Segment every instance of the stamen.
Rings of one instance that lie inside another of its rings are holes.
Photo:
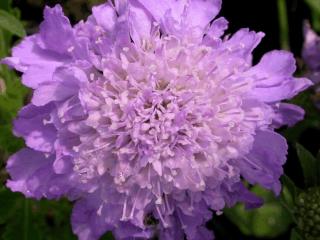
[[[132,219],[134,214],[135,207],[137,202],[138,197],[140,193],[141,189],[139,189],[138,192],[135,197],[131,212],[130,217],[130,219]]]
[[[70,47],[66,50],[70,53],[74,51],[75,47],[73,46]]]
[[[126,196],[125,201],[123,207],[123,211],[122,216],[120,220],[122,221],[126,221],[127,219],[126,215],[127,207],[128,196]]]
[[[162,223],[164,228],[170,227],[169,226],[169,224],[165,221],[159,208],[159,205],[156,205],[156,209],[160,219]]]

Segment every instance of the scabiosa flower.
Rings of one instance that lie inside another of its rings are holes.
[[[295,60],[291,54],[283,51],[273,51],[265,55],[257,65],[251,66],[252,52],[265,34],[242,29],[230,37],[222,37],[229,23],[222,17],[213,21],[220,9],[221,0],[187,0],[183,1],[167,0],[116,0],[114,4],[109,3],[93,8],[93,13],[88,19],[72,27],[59,6],[45,9],[43,22],[40,27],[40,32],[23,40],[13,51],[13,56],[5,59],[5,63],[23,73],[22,82],[35,91],[31,103],[22,109],[14,125],[15,134],[24,138],[27,146],[9,159],[7,169],[11,177],[6,185],[13,191],[20,191],[28,197],[54,199],[63,196],[76,201],[72,216],[73,230],[81,240],[97,239],[107,231],[112,231],[117,239],[147,239],[156,236],[162,239],[213,239],[213,234],[205,228],[205,224],[212,216],[212,211],[220,213],[223,208],[241,201],[252,207],[260,205],[260,200],[244,188],[243,179],[252,184],[258,184],[279,194],[280,188],[279,180],[287,152],[286,140],[274,131],[276,127],[293,124],[302,118],[303,110],[296,106],[280,102],[296,95],[311,84],[309,80],[294,78]]]
[[[320,108],[320,38],[315,31],[313,31],[309,23],[305,23],[304,28],[304,33],[305,39],[302,54],[302,56],[307,68],[307,76],[313,81],[315,85],[314,90],[315,88],[315,93],[314,100],[317,107]]]

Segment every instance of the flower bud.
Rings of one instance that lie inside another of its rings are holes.
[[[312,240],[318,240],[320,235],[320,187],[315,187],[307,190],[301,193],[298,197],[296,202],[296,206],[294,212],[296,219],[298,228],[301,234],[305,239]]]

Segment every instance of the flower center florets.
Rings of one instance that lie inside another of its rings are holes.
[[[125,186],[139,182],[142,188],[152,188],[160,181],[164,181],[182,189],[205,190],[205,176],[212,176],[214,169],[224,166],[228,161],[248,152],[252,144],[255,127],[266,118],[261,110],[254,102],[243,97],[250,83],[245,81],[236,81],[230,85],[230,79],[226,80],[234,71],[233,68],[229,74],[229,69],[219,69],[214,58],[214,50],[203,45],[196,46],[183,43],[175,37],[156,35],[153,39],[139,47],[132,45],[124,48],[120,54],[120,59],[111,55],[102,60],[102,74],[92,77],[93,81],[82,92],[84,104],[89,117],[83,123],[91,128],[85,140],[77,147],[78,155],[75,166],[75,170],[81,173],[85,182],[108,173],[112,176],[116,185]],[[192,175],[188,174],[191,167]],[[143,183],[138,178],[144,179]]]

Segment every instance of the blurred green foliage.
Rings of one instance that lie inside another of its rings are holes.
[[[246,209],[243,204],[238,204],[233,208],[224,210],[224,212],[227,216],[244,234],[260,238],[272,238],[277,237],[285,232],[292,222],[292,219],[289,210],[284,207],[281,203],[278,198],[275,197],[273,193],[262,188],[258,186],[254,186],[252,190],[255,194],[263,198],[265,203],[263,206],[257,209],[250,210]]]
[[[79,21],[86,18],[88,16],[92,6],[104,3],[107,1],[105,0],[63,0],[59,2],[61,2],[64,9],[65,13],[75,21]],[[29,4],[35,6],[43,8],[45,4],[51,3],[50,2],[52,1],[44,0],[26,0]]]
[[[54,240],[58,239],[65,240],[71,240],[77,238],[72,234],[69,217],[71,213],[70,203],[66,200],[56,201],[50,201],[44,200],[38,201],[27,199],[19,193],[13,193],[3,188],[0,191],[0,235],[2,240]]]
[[[295,182],[285,175],[282,178],[283,188],[280,197],[276,198],[273,194],[264,190],[255,185],[252,190],[264,199],[265,203],[261,208],[253,210],[246,210],[243,204],[239,204],[232,208],[225,211],[226,216],[246,235],[262,238],[273,238],[278,237],[282,239],[281,234],[287,231],[291,231],[290,240],[312,240],[300,234],[301,230],[297,226],[301,225],[301,221],[299,222],[296,217],[300,214],[296,212],[299,196],[311,194],[310,187],[320,186],[320,150],[317,156],[313,156],[305,147],[298,143],[306,131],[312,129],[320,129],[320,111],[315,105],[313,99],[314,93],[314,89],[309,89],[296,97],[289,102],[301,106],[305,111],[305,119],[291,128],[282,129],[281,132],[286,138],[290,144],[296,145],[296,151],[298,163],[297,166],[301,168],[302,176],[303,174],[304,183],[302,187],[297,187]],[[278,11],[280,44],[282,48],[289,49],[290,45],[288,20],[287,17],[287,5],[289,1],[283,0],[277,0],[278,4]],[[306,4],[309,6],[312,18],[312,25],[315,30],[320,32],[320,0],[305,0]],[[292,156],[287,160],[291,162],[297,161]],[[320,209],[320,199],[318,199],[316,204]],[[313,141],[319,142],[320,136]],[[301,171],[297,167],[296,171]]]
[[[310,9],[312,16],[312,24],[313,28],[317,31],[320,31],[320,0],[305,0],[305,1],[308,5],[310,8]]]
[[[299,158],[303,173],[304,177],[304,181],[306,187],[319,186],[320,186],[320,160],[315,157],[307,150],[304,147],[297,143],[296,147],[297,149],[298,158]]]
[[[0,9],[0,27],[5,30],[11,33],[20,37],[24,37],[26,33],[20,21],[13,15],[5,11]]]
[[[23,87],[18,76],[4,65],[0,65],[0,79],[2,87],[2,91],[0,91],[0,160],[5,158],[10,153],[22,147],[22,141],[17,139],[12,135],[11,128],[12,121],[18,111],[24,103],[24,101],[28,93],[27,89]],[[0,57],[1,59],[9,54],[12,44],[14,35],[22,37],[25,33],[22,23],[18,19],[20,15],[18,9],[12,9],[9,7],[11,1],[7,0],[2,0],[0,7]]]

